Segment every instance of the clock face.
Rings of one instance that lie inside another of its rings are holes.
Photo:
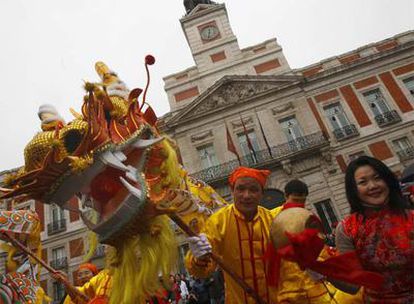
[[[202,39],[205,40],[211,40],[217,37],[219,33],[219,31],[217,27],[213,25],[210,25],[203,28],[200,33]]]

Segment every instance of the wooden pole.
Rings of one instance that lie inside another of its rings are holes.
[[[228,274],[229,274],[244,291],[253,298],[255,299],[256,303],[261,304],[267,304],[256,292],[253,288],[252,288],[236,273],[227,265],[224,262],[220,257],[213,253],[209,254],[213,260]],[[187,235],[191,237],[198,236],[182,219],[179,215],[173,213],[168,215]]]

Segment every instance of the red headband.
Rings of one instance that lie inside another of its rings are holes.
[[[79,270],[83,269],[87,269],[91,271],[94,275],[98,274],[98,270],[96,266],[94,264],[90,263],[84,263],[79,266]]]
[[[265,183],[266,185],[267,177],[270,175],[271,171],[267,170],[260,170],[244,167],[240,167],[236,169],[235,169],[229,177],[229,182],[231,187],[234,187],[236,180],[243,177],[248,177],[256,179],[264,189]]]

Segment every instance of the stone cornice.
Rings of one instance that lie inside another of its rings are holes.
[[[186,80],[178,82],[167,84],[164,87],[165,90],[170,90],[184,85],[190,83],[198,81],[213,74],[218,73],[222,71],[231,69],[231,68],[241,64],[247,64],[252,62],[260,58],[282,51],[282,47],[273,48],[263,52],[256,54],[253,56],[238,59],[230,62],[231,63],[221,65],[216,68],[209,69],[201,72],[195,66],[194,70],[197,70],[197,74],[189,76]],[[190,69],[193,69],[193,67],[186,70],[173,74],[167,76],[162,79],[166,82],[170,77],[175,75],[179,75]],[[250,76],[256,76],[255,74]]]
[[[318,81],[325,78],[333,76],[337,74],[347,72],[361,67],[362,66],[371,64],[375,61],[379,61],[384,59],[388,57],[394,56],[397,54],[402,53],[408,50],[414,49],[414,40],[405,44],[400,45],[393,49],[376,53],[366,57],[361,58],[351,63],[346,64],[342,64],[317,73],[317,74],[310,76],[304,78],[307,83]],[[294,72],[301,72],[313,66],[308,66],[300,69],[295,69]]]

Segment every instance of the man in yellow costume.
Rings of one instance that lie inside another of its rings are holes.
[[[316,277],[312,278],[307,271],[301,270],[297,263],[282,259],[280,266],[277,300],[279,304],[295,303],[299,304],[303,303],[310,304],[314,303],[320,304],[331,303],[331,297],[326,286],[323,282],[318,280]],[[286,184],[284,189],[286,200],[283,206],[276,208],[271,211],[274,216],[276,216],[283,210],[290,208],[304,208],[308,192],[308,188],[306,184],[299,180],[292,180]]]
[[[208,219],[199,236],[189,238],[190,251],[186,258],[186,265],[191,274],[197,277],[207,277],[217,266],[208,258],[208,253],[213,252],[222,258],[224,262],[228,265],[267,303],[276,303],[276,290],[268,286],[266,278],[266,266],[263,258],[269,239],[269,231],[273,216],[270,211],[258,205],[263,195],[263,190],[270,171],[266,170],[257,170],[243,167],[239,167],[230,175],[229,180],[233,196],[234,203],[219,210]],[[225,303],[243,303],[248,304],[256,302],[225,272]]]

